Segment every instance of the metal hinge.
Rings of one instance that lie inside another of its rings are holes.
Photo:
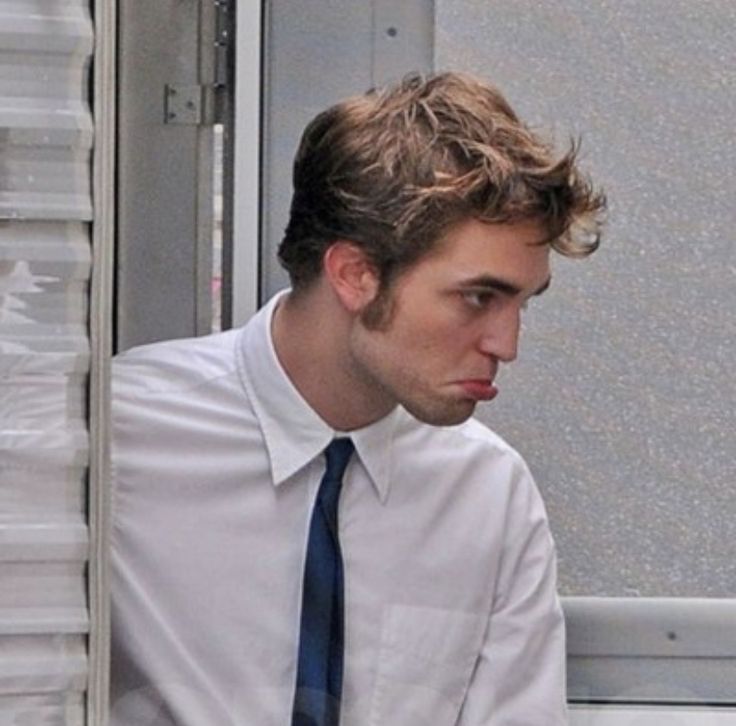
[[[233,20],[232,15],[232,0],[215,0],[215,29],[214,50],[215,56],[213,85],[217,88],[226,88],[229,84],[229,71]]]
[[[206,0],[214,11],[214,19],[210,14],[210,23],[214,22],[214,28],[210,25],[209,39],[206,43],[212,52],[210,69],[207,73],[209,82],[196,85],[187,85],[167,84],[165,88],[164,109],[164,120],[165,124],[190,125],[209,125],[222,122],[230,78],[231,59],[233,32],[233,0]]]

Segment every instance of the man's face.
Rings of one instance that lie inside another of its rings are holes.
[[[469,219],[451,228],[436,249],[398,277],[388,292],[388,321],[378,329],[371,329],[357,319],[352,330],[350,344],[353,372],[379,399],[401,404],[418,419],[433,425],[450,425],[462,422],[470,416],[479,401],[492,399],[497,394],[493,382],[500,362],[511,362],[516,356],[522,309],[530,297],[543,291],[550,280],[549,246],[538,243],[545,238],[544,229],[535,222],[490,225]]]

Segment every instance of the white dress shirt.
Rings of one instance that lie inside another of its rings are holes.
[[[242,329],[198,339],[159,343],[132,350],[116,359],[113,388],[113,580],[112,725],[122,726],[289,726],[295,685],[303,571],[311,510],[325,465],[322,451],[336,434],[305,402],[280,366],[271,341],[270,325],[276,297]],[[566,723],[563,620],[556,594],[554,549],[541,499],[522,458],[501,439],[475,420],[453,427],[428,427],[399,408],[382,420],[350,434],[356,448],[345,474],[339,509],[339,531],[345,571],[345,666],[341,725],[346,726],[559,726]]]

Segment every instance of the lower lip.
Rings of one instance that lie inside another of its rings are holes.
[[[489,401],[494,399],[498,393],[498,388],[488,381],[474,380],[460,382],[460,385],[467,395],[477,401]]]

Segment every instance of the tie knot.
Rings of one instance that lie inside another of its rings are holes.
[[[325,450],[326,461],[327,463],[325,476],[337,479],[341,479],[354,449],[354,446],[350,438],[336,438],[329,444]]]

